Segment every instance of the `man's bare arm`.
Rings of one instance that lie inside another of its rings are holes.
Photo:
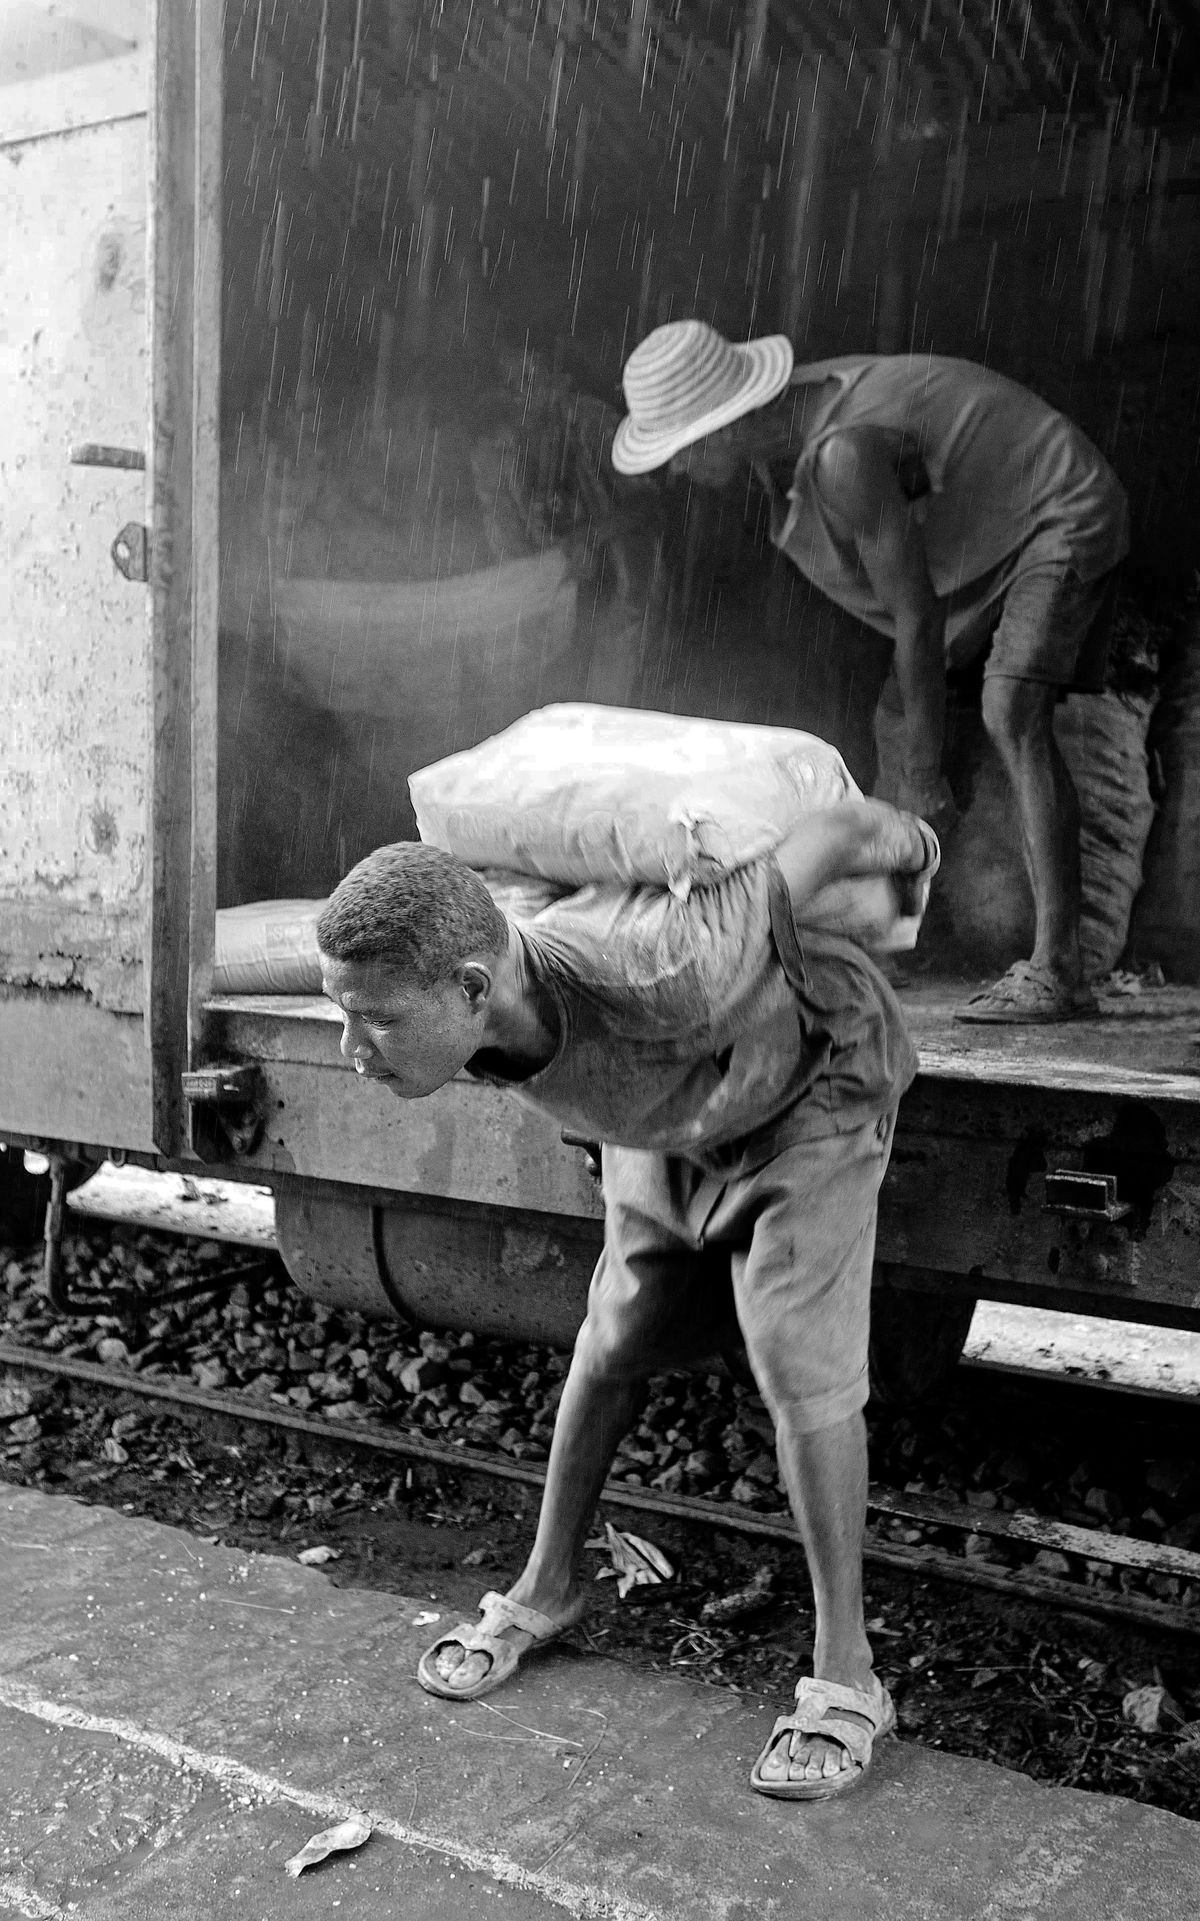
[[[905,787],[915,796],[932,791],[940,775],[945,726],[946,685],[944,643],[944,611],[930,578],[920,524],[895,475],[894,452],[885,433],[863,426],[832,435],[818,451],[815,478],[823,502],[849,532],[878,599],[893,617],[896,633],[894,663],[906,721]]]

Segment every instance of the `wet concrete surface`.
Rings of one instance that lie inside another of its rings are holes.
[[[293,1881],[281,1869],[314,1830],[314,1819],[294,1806],[266,1803],[131,1748],[112,1733],[48,1727],[35,1716],[0,1708],[0,1792],[5,1808],[5,1841],[0,1853],[0,1917],[80,1915],[90,1921],[150,1921],[150,1917],[224,1917],[335,1916],[341,1921],[520,1921],[561,1921],[562,1907],[534,1892],[510,1886],[449,1856],[409,1847],[379,1833],[356,1855],[337,1854]]]
[[[208,1544],[185,1532],[27,1490],[0,1488],[0,1913],[146,1921],[153,1917],[396,1916],[412,1921],[611,1916],[617,1921],[762,1921],[810,1911],[828,1921],[994,1921],[1054,1915],[1056,1921],[1173,1917],[1189,1911],[1200,1867],[1200,1827],[1127,1801],[1048,1787],[998,1768],[887,1740],[864,1787],[842,1802],[797,1808],[753,1797],[745,1775],[779,1705],[564,1650],[549,1651],[488,1703],[443,1705],[422,1694],[411,1677],[418,1651],[459,1615],[434,1597],[334,1588],[321,1572]],[[361,1808],[377,1829],[364,1848],[291,1880],[281,1865],[308,1835]]]

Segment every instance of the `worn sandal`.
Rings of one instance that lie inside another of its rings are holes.
[[[954,1009],[953,1018],[960,1022],[988,1024],[1052,1024],[1096,1016],[1100,1010],[1093,991],[1084,984],[1070,984],[1054,971],[1019,960],[996,982],[982,989],[964,1005]]]
[[[873,1690],[859,1689],[812,1677],[803,1677],[795,1687],[796,1711],[779,1717],[750,1775],[751,1788],[766,1796],[783,1800],[820,1800],[839,1795],[860,1784],[871,1763],[875,1741],[895,1728],[896,1717],[892,1698],[876,1676],[872,1676]],[[796,1734],[816,1735],[839,1744],[855,1765],[834,1776],[807,1780],[767,1780],[761,1770],[782,1738]],[[848,1715],[861,1716],[871,1725],[865,1726]]]
[[[527,1608],[496,1592],[488,1592],[480,1603],[481,1620],[476,1624],[463,1623],[437,1640],[422,1656],[417,1669],[418,1682],[426,1691],[448,1700],[475,1700],[499,1686],[515,1672],[521,1659],[535,1647],[544,1647],[575,1625],[584,1610],[583,1605],[565,1620],[555,1621],[539,1611]],[[450,1646],[459,1646],[467,1653],[485,1653],[492,1664],[472,1687],[456,1687],[437,1673],[435,1662],[442,1650]],[[513,1627],[534,1637],[532,1646],[518,1647],[503,1636]]]

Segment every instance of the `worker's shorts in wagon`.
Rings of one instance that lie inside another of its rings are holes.
[[[895,1119],[894,1108],[850,1132],[795,1141],[752,1170],[731,1174],[688,1158],[604,1145],[602,1161],[606,1214],[605,1243],[591,1283],[587,1316],[577,1340],[576,1355],[595,1375],[636,1380],[720,1354],[741,1336],[756,1382],[777,1426],[797,1435],[835,1426],[863,1408],[868,1396],[868,1340],[878,1192],[889,1159]]]
[[[1104,687],[1120,569],[1116,568],[1086,582],[1068,562],[1015,566],[1009,578],[1003,568],[972,589],[985,603],[979,618],[970,622],[949,647],[947,665],[951,671],[970,667],[982,658],[984,679],[1011,678],[1049,684],[1065,692],[1099,693]],[[948,604],[952,611],[956,596],[951,595]]]

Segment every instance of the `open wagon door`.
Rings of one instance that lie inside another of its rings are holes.
[[[0,639],[0,1140],[60,1148],[186,1153],[180,1077],[187,1064],[193,922],[211,934],[211,839],[193,802],[195,736],[203,755],[206,720],[204,637],[216,566],[206,570],[194,531],[207,506],[215,544],[215,401],[219,331],[206,317],[217,281],[220,91],[219,8],[163,0],[82,0],[68,12],[37,2],[0,13],[0,175],[4,182],[5,244],[0,262],[0,522],[4,529],[4,608]],[[207,58],[204,32],[219,36]]]

